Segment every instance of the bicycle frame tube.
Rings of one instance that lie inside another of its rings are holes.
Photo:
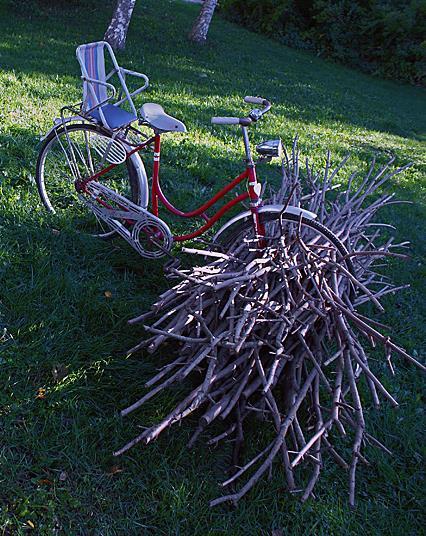
[[[91,181],[95,181],[116,167],[119,164],[112,163],[98,172],[91,176],[85,179],[80,181],[76,181],[76,187],[77,191],[84,190],[85,186]],[[131,157],[134,153],[138,152],[149,145],[155,141],[155,137],[151,137],[143,143],[139,145],[135,148],[126,154],[126,160]]]
[[[259,184],[256,176],[255,165],[251,157],[247,129],[243,126],[243,134],[246,151],[247,160],[247,166],[246,170],[224,187],[208,201],[193,211],[183,212],[172,205],[165,196],[161,189],[159,177],[161,150],[161,137],[157,134],[155,138],[154,147],[154,163],[152,189],[152,211],[155,216],[159,217],[159,203],[163,204],[167,210],[177,216],[185,218],[204,217],[206,223],[196,231],[192,233],[184,235],[177,235],[172,238],[177,242],[188,240],[199,236],[211,227],[228,211],[237,204],[247,199],[250,199],[250,209],[253,215],[253,223],[257,235],[264,236],[264,229],[258,212],[258,208],[261,204],[261,199],[259,195]],[[227,203],[222,207],[210,218],[205,215],[205,211],[212,206],[245,179],[248,179],[248,191],[241,194]]]
[[[264,229],[260,219],[258,209],[262,202],[260,195],[260,185],[257,181],[255,166],[251,156],[248,138],[247,128],[242,126],[247,165],[246,169],[205,203],[196,209],[188,212],[181,211],[172,205],[162,191],[159,180],[161,148],[161,137],[158,133],[127,153],[127,158],[154,142],[154,156],[152,186],[152,201],[151,210],[154,216],[159,217],[159,204],[161,203],[168,211],[177,216],[185,218],[203,217],[206,223],[197,230],[189,234],[173,236],[173,240],[177,242],[191,239],[201,235],[212,226],[227,212],[235,205],[247,199],[250,199],[250,209],[253,215],[253,223],[256,233],[260,237],[264,236]],[[213,216],[209,217],[204,213],[245,179],[249,179],[247,191],[240,194],[225,204]],[[110,163],[110,165],[81,182],[80,188],[84,188],[88,182],[98,179],[118,165]]]
[[[196,231],[192,233],[184,235],[178,235],[172,237],[175,242],[185,241],[199,236],[213,226],[215,222],[219,220],[224,214],[234,206],[248,198],[248,193],[244,192],[233,199],[226,204],[217,211],[212,217],[208,219],[206,223]]]
[[[152,211],[154,215],[158,217],[159,205],[160,201],[166,208],[168,210],[175,215],[186,218],[202,217],[205,211],[213,205],[241,182],[249,176],[248,168],[247,169],[222,189],[203,205],[192,211],[186,212],[182,212],[170,203],[161,189],[159,181],[160,152],[161,148],[161,143],[160,136],[157,136],[155,141],[154,156],[154,164],[152,188]],[[249,193],[243,193],[245,199],[249,197]]]

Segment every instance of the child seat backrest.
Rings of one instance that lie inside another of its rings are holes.
[[[128,103],[132,114],[137,115],[136,109],[133,102],[125,81],[125,73],[129,71],[120,68],[118,64],[111,46],[106,41],[101,41],[80,45],[76,51],[76,55],[81,68],[83,81],[83,111],[87,111],[105,102],[108,98],[108,87],[110,92],[115,89],[113,85],[108,82],[115,74],[118,79],[120,86],[119,97],[119,101],[114,103],[115,106],[124,103]],[[111,64],[112,68],[110,72],[106,75],[106,63]],[[124,94],[124,98],[120,97]],[[102,110],[100,112],[102,116]]]
[[[76,53],[81,68],[83,80],[83,111],[86,111],[107,100],[107,86],[101,84],[88,81],[88,79],[97,80],[106,83],[105,60],[104,50],[105,48],[105,43],[101,42],[96,43],[91,43],[79,46]]]

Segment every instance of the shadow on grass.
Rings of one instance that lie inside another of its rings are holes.
[[[185,29],[189,18],[197,10],[192,6],[182,5],[176,6],[162,5],[162,18],[158,18],[155,2],[149,1],[135,11],[126,52],[119,57],[134,69],[146,70],[152,81],[152,87],[159,102],[169,103],[163,89],[175,90],[177,95],[191,96],[203,103],[202,117],[209,121],[210,116],[225,112],[233,116],[238,111],[229,107],[218,109],[218,101],[228,101],[230,95],[244,95],[251,92],[264,94],[279,104],[274,111],[307,124],[336,123],[336,127],[359,127],[378,132],[390,133],[408,139],[423,140],[426,130],[426,125],[417,112],[425,102],[424,94],[420,89],[378,80],[299,51],[294,51],[223,21],[213,26],[209,44],[201,49],[187,41]],[[78,5],[75,12],[68,10],[41,11],[36,17],[16,12],[17,33],[15,26],[2,25],[2,68],[32,75],[58,75],[78,87],[79,70],[75,55],[75,47],[82,42],[101,39],[108,15],[93,4],[88,6]],[[68,24],[78,14],[80,20],[93,20],[92,26]],[[180,117],[195,117],[193,108]],[[184,100],[173,105],[185,110]],[[143,40],[136,31],[144,26]],[[208,102],[212,97],[215,103],[210,107]],[[165,23],[168,31],[165,37]]]
[[[413,533],[417,525],[421,493],[420,417],[416,403],[421,398],[421,383],[415,371],[398,364],[398,380],[394,387],[402,408],[396,413],[386,409],[368,419],[369,431],[377,433],[397,455],[390,459],[371,449],[366,453],[374,465],[359,472],[358,510],[350,513],[346,503],[346,475],[330,467],[316,489],[320,500],[301,506],[295,497],[286,496],[280,472],[269,482],[262,482],[237,509],[207,510],[207,502],[221,492],[216,483],[223,479],[227,453],[200,446],[188,454],[185,444],[194,428],[193,420],[145,449],[137,449],[114,461],[110,452],[138,433],[140,425],[149,425],[158,420],[181,394],[173,390],[124,421],[117,417],[117,410],[137,400],[145,391],[142,383],[174,348],[170,345],[154,356],[140,355],[125,359],[125,351],[145,335],[142,328],[126,326],[127,318],[142,313],[168,283],[162,278],[161,263],[143,261],[122,240],[107,243],[76,233],[70,220],[56,233],[56,223],[40,208],[33,180],[38,141],[33,129],[17,125],[1,132],[0,267],[1,328],[7,331],[0,348],[1,392],[0,429],[4,436],[0,459],[2,476],[0,480],[1,524],[12,519],[16,534],[32,519],[39,531],[54,534],[58,525],[67,534],[269,534],[273,528],[300,534]],[[415,140],[423,125],[415,115],[423,98],[418,90],[381,82],[269,42],[217,19],[212,29],[210,44],[202,50],[186,43],[184,34],[196,7],[161,2],[161,17],[157,2],[146,0],[137,4],[123,64],[152,74],[155,97],[190,125],[206,128],[211,114],[235,114],[245,93],[261,93],[283,103],[277,111],[314,128],[317,123],[340,132],[353,125],[389,132]],[[15,70],[19,90],[28,91],[24,74],[33,74],[38,98],[49,97],[49,91],[79,88],[75,45],[101,37],[109,12],[102,15],[80,6],[78,25],[70,12],[33,15],[0,18],[3,69]],[[164,176],[166,192],[182,206],[219,188],[239,169],[240,147],[235,145],[236,134],[216,129],[214,145],[207,137],[170,138],[164,147]],[[411,280],[415,290],[387,299],[387,317],[397,341],[411,350],[421,351],[422,291],[424,276],[420,264],[424,249],[421,220],[424,211],[419,204],[385,209],[384,219],[397,222],[398,240],[413,239],[414,260],[391,263],[390,274],[402,283]],[[397,197],[418,200],[419,186],[413,179],[391,182]],[[371,141],[357,145],[357,161],[368,159],[381,148]],[[273,120],[259,124],[253,139],[277,136]],[[53,366],[66,365],[68,375],[58,382],[54,377]],[[260,169],[263,178],[278,173],[271,166]],[[37,398],[39,387],[47,388],[46,396]],[[50,83],[37,87],[41,76]],[[261,440],[254,425],[253,441]],[[383,370],[387,385],[394,380]],[[388,158],[381,152],[380,163]]]

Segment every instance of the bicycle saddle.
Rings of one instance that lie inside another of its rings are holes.
[[[144,122],[150,125],[155,130],[163,132],[186,132],[187,130],[184,123],[173,117],[165,113],[163,108],[159,104],[153,103],[145,103],[141,108],[139,112],[140,116]]]

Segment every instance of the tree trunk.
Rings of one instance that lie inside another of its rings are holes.
[[[190,33],[189,38],[193,41],[201,44],[205,43],[207,39],[207,35],[214,11],[216,7],[218,0],[204,0],[200,13],[195,22]]]
[[[113,16],[109,26],[105,33],[104,38],[115,50],[121,50],[125,48],[126,37],[132,14],[136,0],[117,0],[117,1]]]

